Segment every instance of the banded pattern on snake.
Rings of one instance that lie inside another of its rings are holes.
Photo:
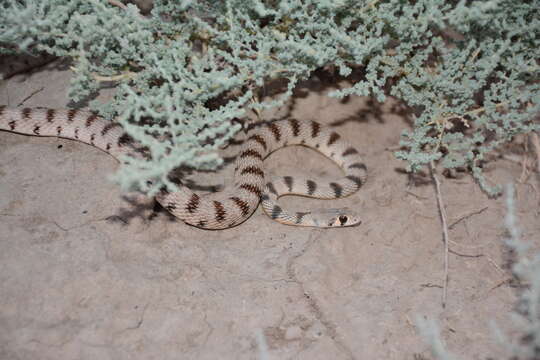
[[[223,229],[238,225],[250,217],[262,199],[263,209],[272,219],[288,225],[322,227],[339,227],[356,225],[360,223],[359,217],[355,211],[346,208],[338,209],[323,209],[292,213],[286,212],[277,200],[280,196],[292,194],[324,199],[333,199],[347,196],[355,192],[366,182],[367,170],[357,150],[337,133],[313,121],[287,119],[270,123],[251,132],[238,154],[236,162],[234,187],[221,192],[205,195],[198,195],[185,186],[180,186],[179,191],[172,193],[164,191],[156,196],[156,200],[173,215],[187,223],[203,229]],[[115,158],[132,150],[130,146],[131,139],[118,123],[110,122],[90,112],[74,109],[11,108],[0,106],[0,129],[28,135],[61,137],[80,141],[104,150]],[[287,145],[303,145],[317,150],[337,163],[345,171],[345,176],[333,182],[325,182],[289,176],[277,177],[269,181],[265,179],[263,160],[274,151]]]

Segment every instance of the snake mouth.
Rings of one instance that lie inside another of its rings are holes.
[[[362,223],[363,222],[359,220],[359,221],[353,224],[347,226],[350,227],[356,227],[361,225]]]

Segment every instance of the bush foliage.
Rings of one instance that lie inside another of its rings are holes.
[[[233,136],[239,128],[230,121],[252,111],[284,104],[300,81],[307,78],[317,69],[325,67],[352,81],[350,87],[330,92],[328,96],[341,97],[354,95],[371,96],[382,103],[388,95],[396,97],[415,110],[413,127],[403,131],[401,145],[405,148],[395,156],[407,161],[409,170],[414,171],[436,160],[445,168],[468,167],[483,189],[493,195],[499,191],[484,180],[481,168],[485,155],[517,134],[538,130],[540,126],[533,119],[540,109],[539,73],[540,25],[539,7],[536,1],[358,0],[225,0],[221,1],[155,0],[151,12],[144,17],[134,5],[118,6],[119,1],[89,0],[3,0],[0,6],[0,51],[4,53],[19,52],[45,52],[72,59],[73,78],[69,95],[75,102],[90,98],[103,86],[117,85],[114,98],[106,103],[90,102],[90,108],[109,118],[116,117],[132,137],[150,149],[151,158],[128,158],[116,177],[122,185],[152,192],[163,186],[176,188],[166,175],[174,168],[183,165],[207,169],[215,168],[221,162],[215,150]],[[260,96],[263,85],[279,78],[287,82],[287,90],[276,99],[267,100]],[[363,78],[352,80],[351,72],[358,68],[363,69]]]

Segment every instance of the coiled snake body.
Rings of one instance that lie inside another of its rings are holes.
[[[346,208],[338,209],[324,209],[292,213],[285,211],[276,200],[281,196],[291,194],[324,199],[333,199],[347,196],[355,192],[366,182],[367,170],[356,149],[335,132],[313,121],[304,121],[293,119],[288,119],[271,123],[253,131],[244,143],[237,157],[235,172],[235,185],[231,189],[208,195],[199,195],[184,186],[174,193],[162,192],[156,198],[158,202],[175,216],[187,223],[205,229],[224,229],[240,224],[254,212],[261,199],[265,212],[273,219],[286,225],[325,227],[338,227],[356,225],[360,223],[358,215],[352,210]],[[118,159],[119,155],[127,152],[126,135],[119,124],[110,122],[92,113],[75,109],[70,110],[29,108],[15,109],[0,105],[0,130],[38,136],[53,136],[77,140],[92,145],[105,151]],[[289,176],[278,177],[266,182],[262,160],[272,152],[287,145],[304,145],[317,150],[337,163],[345,171],[345,176],[333,182],[325,182]]]

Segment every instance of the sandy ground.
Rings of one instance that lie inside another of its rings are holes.
[[[450,230],[449,284],[446,309],[441,306],[444,271],[444,249],[434,187],[428,176],[418,176],[414,183],[401,171],[405,165],[388,150],[397,146],[401,130],[409,126],[393,100],[377,107],[365,98],[351,97],[346,102],[325,97],[317,78],[299,90],[293,102],[273,116],[289,113],[299,119],[311,118],[331,126],[357,146],[369,167],[368,185],[349,198],[327,202],[290,196],[283,202],[298,209],[349,206],[363,212],[363,223],[360,227],[331,230],[289,227],[272,221],[259,209],[242,225],[225,231],[204,231],[174,220],[163,211],[152,217],[152,203],[136,203],[107,178],[118,167],[115,160],[98,149],[65,139],[29,137],[0,131],[0,359],[429,359],[433,358],[415,323],[419,317],[437,320],[446,346],[461,359],[501,358],[502,353],[490,327],[493,322],[506,329],[517,292],[509,283],[508,252],[504,245],[504,199],[489,199],[467,174],[455,179],[440,177],[450,225],[460,219]],[[0,84],[0,104],[52,107],[67,107],[69,73],[55,62],[32,73],[14,76]],[[485,174],[496,183],[516,182],[519,221],[525,237],[538,242],[540,234],[538,180],[534,175],[520,184],[521,166],[506,159],[488,163]],[[273,154],[266,162],[270,172],[283,175],[310,172],[321,178],[336,176],[337,166],[309,149],[290,147]],[[225,185],[231,183],[232,165],[215,174],[195,176],[202,184]],[[231,154],[238,150],[233,146],[226,151]]]

